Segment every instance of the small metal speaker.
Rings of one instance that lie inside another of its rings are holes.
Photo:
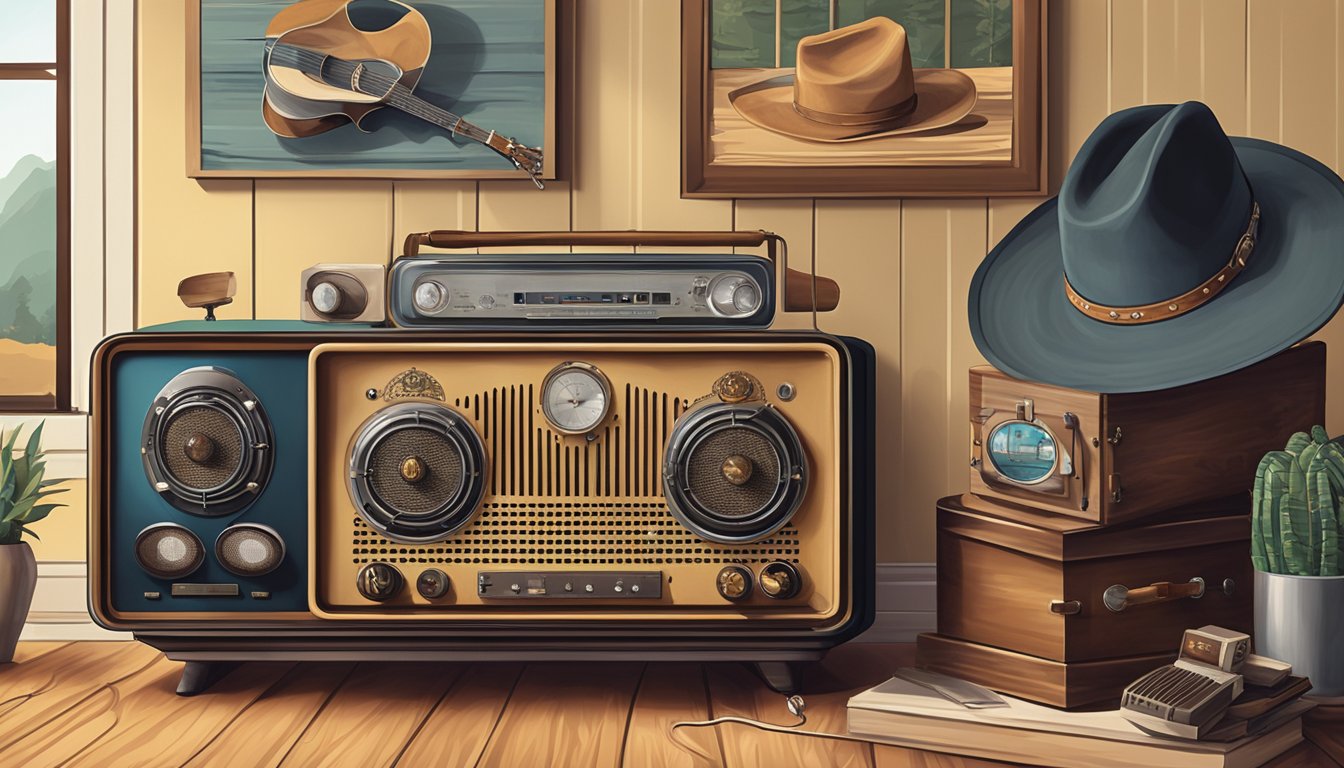
[[[800,439],[790,423],[775,409],[765,404],[717,403],[697,408],[677,421],[669,438],[663,472],[666,497],[671,512],[684,526],[706,540],[722,543],[748,542],[766,538],[787,524],[803,501],[807,482],[807,465]]]
[[[402,542],[428,542],[442,539],[470,523],[485,494],[486,458],[483,442],[469,421],[447,406],[423,403],[404,403],[382,409],[363,424],[351,449],[349,490],[356,509],[369,525],[391,540]]]
[[[185,370],[163,387],[146,415],[141,438],[143,464],[149,482],[162,497],[178,509],[197,514],[216,516],[240,511],[256,500],[270,477],[274,459],[272,427],[258,398],[235,374],[223,368],[204,366]]]
[[[193,532],[178,524],[165,522],[152,525],[141,531],[135,540],[135,558],[142,568],[152,576],[164,579],[177,579],[189,575],[198,569],[204,560],[205,550],[200,539]]]
[[[270,526],[252,523],[239,523],[228,527],[220,534],[215,543],[215,556],[225,569],[238,576],[251,577],[267,574],[277,569],[285,557],[285,545],[281,536]]]
[[[302,291],[300,309],[300,319],[310,322],[360,322],[379,323],[385,320],[386,271],[382,265],[359,264],[318,264],[304,271],[301,276]]]

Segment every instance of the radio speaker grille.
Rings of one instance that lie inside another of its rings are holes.
[[[244,436],[235,421],[224,412],[210,405],[195,405],[181,409],[173,415],[164,430],[163,461],[167,469],[178,482],[194,491],[204,491],[223,486],[241,469]],[[185,446],[194,436],[205,436],[214,446],[208,459],[198,462],[188,457]]]
[[[204,549],[199,538],[185,527],[171,523],[160,523],[144,529],[137,537],[135,545],[135,554],[137,561],[146,572],[155,577],[166,579],[182,578],[196,571],[204,560]]]
[[[260,576],[275,570],[283,561],[285,550],[283,540],[276,531],[267,526],[255,524],[239,524],[228,527],[219,537],[215,546],[216,556],[225,569],[239,576]]]
[[[782,457],[773,445],[760,434],[746,428],[728,428],[711,435],[693,450],[687,461],[687,479],[697,498],[720,517],[731,518],[748,517],[757,513],[772,499],[778,485]],[[734,485],[724,479],[723,467],[726,460],[737,456],[746,458],[754,470],[742,485]]]
[[[463,462],[461,453],[456,446],[442,435],[427,429],[409,428],[392,433],[370,451],[370,483],[375,493],[390,506],[401,512],[413,515],[425,515],[436,509],[458,492],[462,482]],[[428,468],[423,479],[413,483],[407,482],[401,478],[402,462],[413,455]]]

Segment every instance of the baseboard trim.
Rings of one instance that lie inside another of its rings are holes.
[[[21,636],[23,640],[112,640],[129,639],[129,633],[104,630],[93,623],[87,611],[87,580],[85,562],[62,561],[38,563],[38,584],[27,623]],[[876,616],[873,626],[858,638],[856,642],[887,643],[913,642],[919,633],[936,631],[936,566],[931,563],[888,563],[877,565]]]

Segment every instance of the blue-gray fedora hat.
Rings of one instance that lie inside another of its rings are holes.
[[[1262,140],[1227,136],[1204,103],[1128,108],[1105,119],[1082,146],[1057,195],[1029,214],[989,253],[974,275],[969,292],[969,322],[975,343],[988,361],[1011,376],[1090,391],[1112,393],[1147,391],[1183,385],[1229,373],[1269,357],[1306,338],[1330,320],[1344,301],[1344,182],[1327,167],[1300,152]]]

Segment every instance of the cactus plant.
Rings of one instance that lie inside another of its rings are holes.
[[[1251,557],[1256,569],[1272,573],[1312,576],[1336,576],[1344,573],[1344,553],[1341,549],[1340,531],[1344,526],[1344,449],[1338,441],[1331,441],[1322,426],[1314,426],[1310,432],[1295,432],[1282,451],[1273,451],[1265,455],[1257,468],[1253,493]]]
[[[38,502],[46,497],[66,490],[51,488],[60,480],[44,480],[45,464],[40,446],[43,425],[39,424],[29,437],[22,455],[16,459],[13,451],[22,428],[14,428],[0,450],[0,544],[18,544],[24,532],[39,539],[29,526],[47,516],[51,511],[64,505]]]

